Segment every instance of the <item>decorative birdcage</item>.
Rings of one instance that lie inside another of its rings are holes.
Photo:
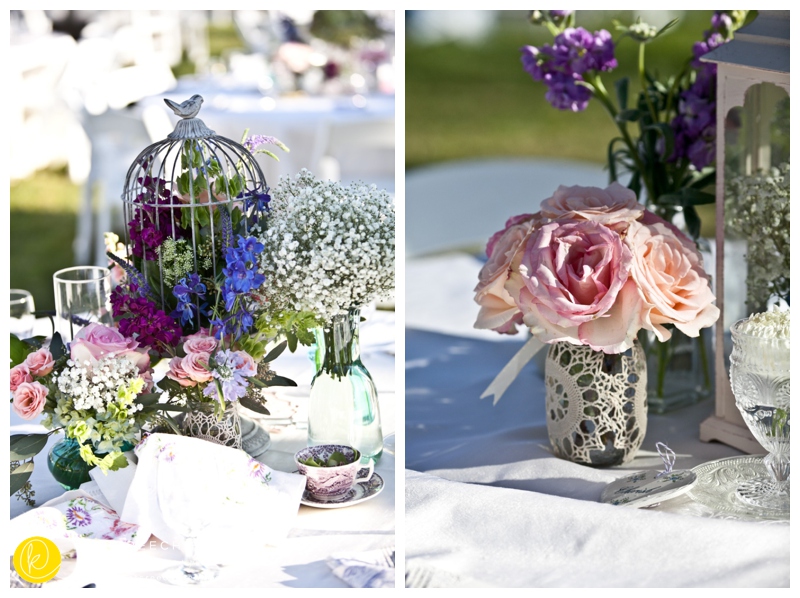
[[[169,262],[174,263],[176,250],[181,252],[178,262],[186,267],[187,255],[191,258],[190,270],[195,274],[200,273],[208,279],[216,280],[225,266],[223,252],[219,248],[225,246],[225,236],[235,232],[247,235],[257,220],[257,213],[265,208],[269,189],[264,176],[252,153],[241,144],[216,134],[197,117],[203,97],[196,95],[181,104],[165,100],[181,119],[167,138],[151,145],[141,152],[128,170],[122,197],[124,205],[125,239],[131,261],[154,293],[161,299],[161,308],[167,310],[174,307],[169,292],[178,274],[165,269],[165,251],[172,252]]]

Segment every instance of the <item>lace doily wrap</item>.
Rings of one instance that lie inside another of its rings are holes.
[[[188,412],[183,421],[183,430],[185,435],[233,448],[242,449],[242,435],[240,418],[235,403],[226,408],[222,418],[218,421],[216,413]]]
[[[631,460],[642,443],[646,432],[647,402],[646,386],[647,378],[645,354],[637,341],[629,351],[618,355],[607,355],[585,346],[564,343],[550,344],[545,367],[546,401],[548,434],[556,456],[576,462],[594,465],[616,465]]]

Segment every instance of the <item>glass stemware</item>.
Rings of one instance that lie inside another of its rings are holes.
[[[34,310],[34,301],[30,292],[20,289],[11,289],[10,319],[10,332],[21,339],[25,339],[30,338],[33,334],[35,321]]]
[[[110,305],[110,295],[112,288],[109,268],[97,267],[74,267],[57,271],[54,275],[54,287],[56,306],[56,328],[65,343],[71,341],[79,330],[90,323],[98,323],[108,326],[114,325]]]
[[[737,406],[754,437],[770,453],[764,458],[765,474],[741,483],[737,490],[737,497],[745,503],[781,512],[788,512],[790,497],[790,344],[789,338],[777,338],[758,336],[744,332],[745,320],[740,320],[732,326],[733,351],[731,355],[730,380]]]
[[[172,454],[169,448],[160,455],[159,460],[157,498],[162,517],[167,525],[184,538],[184,561],[177,567],[163,571],[162,578],[173,585],[194,585],[215,579],[218,574],[217,568],[205,565],[196,558],[196,546],[199,535],[211,524],[214,514],[208,505],[217,503],[212,499],[218,496],[220,505],[224,499],[224,488],[214,470],[214,463],[207,463],[205,472],[200,474],[197,467],[192,467],[190,463],[181,463],[180,456]]]

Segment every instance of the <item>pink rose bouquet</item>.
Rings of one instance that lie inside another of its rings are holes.
[[[80,445],[80,455],[88,464],[98,466],[104,471],[126,466],[123,447],[137,443],[142,426],[172,410],[181,410],[179,406],[150,393],[152,386],[152,373],[149,354],[136,339],[125,336],[115,329],[98,324],[89,324],[78,332],[67,348],[56,333],[48,346],[43,346],[40,339],[20,340],[12,335],[11,342],[12,367],[10,373],[11,406],[16,415],[26,420],[37,420],[52,432],[60,431]],[[48,433],[11,436],[12,461],[20,468],[25,461],[26,475],[32,471],[32,457],[45,446]],[[25,475],[14,476],[12,470],[12,489],[28,481]]]
[[[224,342],[208,335],[206,330],[202,330],[184,338],[178,354],[170,360],[166,377],[158,384],[161,388],[179,398],[182,402],[200,410],[211,406],[220,414],[230,403],[239,402],[251,409],[268,414],[259,393],[264,386],[291,382],[276,375],[269,368],[269,362],[283,350],[284,343],[258,364],[248,352],[224,348]]]
[[[631,347],[640,329],[652,331],[661,342],[671,337],[670,324],[693,338],[698,337],[701,328],[712,326],[719,315],[701,257],[693,242],[674,227],[639,204],[633,191],[613,182],[608,188],[560,186],[553,195],[542,202],[540,212],[510,218],[504,229],[492,236],[487,247],[488,260],[480,272],[475,298],[480,310],[475,326],[513,335],[522,323],[544,343],[566,342],[583,345],[608,353],[621,353]]]

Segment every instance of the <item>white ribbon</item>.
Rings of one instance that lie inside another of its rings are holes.
[[[532,335],[525,344],[504,367],[487,388],[480,397],[482,399],[489,396],[494,395],[493,405],[497,403],[507,389],[516,378],[520,372],[524,367],[545,344]]]

